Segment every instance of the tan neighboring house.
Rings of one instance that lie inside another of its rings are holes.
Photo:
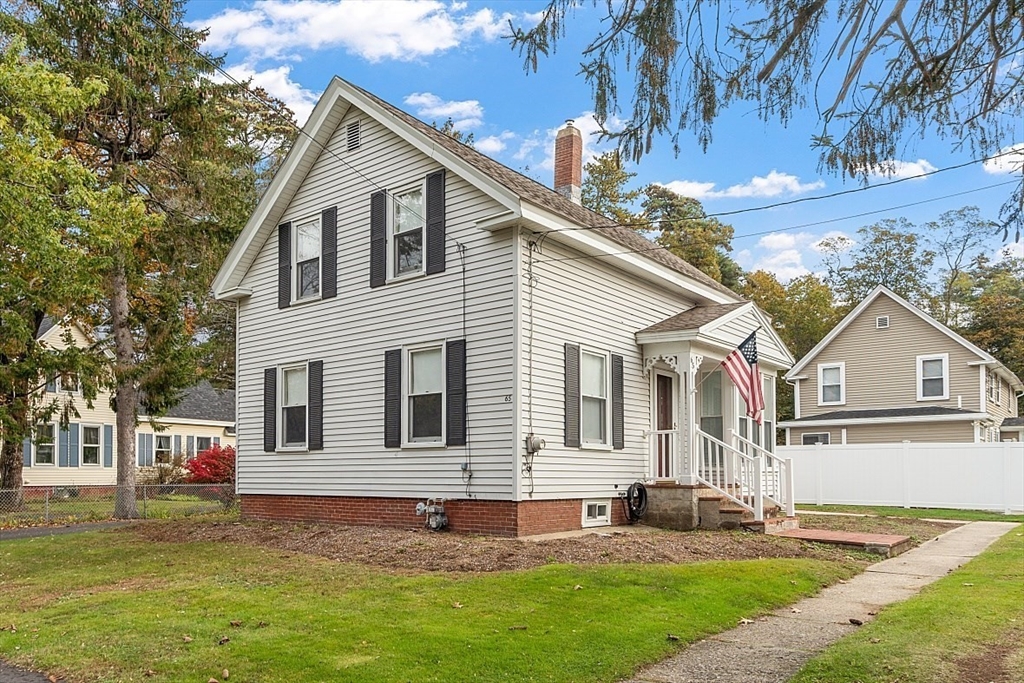
[[[37,426],[36,439],[25,439],[23,443],[23,480],[25,486],[61,486],[112,485],[116,483],[116,414],[111,407],[111,394],[104,390],[98,391],[91,407],[87,405],[77,382],[54,378],[43,387],[45,403],[57,398],[71,402],[79,414],[62,427],[57,416]],[[136,461],[139,467],[148,466],[180,454],[189,457],[214,444],[235,446],[234,423],[234,390],[216,390],[205,381],[185,391],[180,403],[156,421],[157,428],[143,415],[137,428]],[[70,342],[83,347],[94,343],[78,325],[64,325],[45,319],[37,336],[38,343],[54,349],[65,348],[70,334]]]
[[[994,442],[1004,438],[1021,439],[1016,397],[1024,390],[1024,383],[999,361],[882,285],[878,287],[787,373],[786,378],[795,388],[795,419],[779,423],[786,431],[787,445],[886,443],[907,441],[924,442]]]

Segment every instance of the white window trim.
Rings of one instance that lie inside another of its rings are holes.
[[[427,253],[426,212],[427,196],[426,179],[425,177],[417,182],[393,191],[389,190],[387,194],[386,213],[387,256],[386,281],[391,282],[417,278],[426,275]],[[420,189],[423,200],[423,211],[421,231],[422,235],[422,252],[421,265],[419,271],[408,272],[400,275],[396,274],[395,225],[395,205],[399,196],[416,190]]]
[[[818,364],[817,369],[818,390],[817,391],[817,405],[822,406],[845,405],[846,401],[845,386],[845,362],[837,362],[835,363]],[[839,382],[840,394],[840,401],[823,401],[824,391],[823,377],[824,370],[838,368],[840,376]]]
[[[446,370],[447,366],[446,341],[442,341],[423,343],[403,347],[402,370],[402,411],[401,415],[402,437],[401,449],[443,449],[447,447],[447,379]],[[441,354],[441,434],[438,441],[411,441],[409,435],[411,424],[409,410],[409,404],[412,366],[410,357],[413,353],[440,348]]]
[[[801,445],[815,445],[817,444],[805,444],[804,441],[809,436],[825,437],[825,439],[819,441],[824,445],[830,445],[830,436],[831,436],[829,432],[811,432],[809,433],[805,433],[801,435]]]
[[[607,526],[611,525],[611,499],[585,499],[582,504],[581,526],[585,528]],[[588,518],[588,507],[591,505],[605,505],[606,515]]]
[[[164,437],[168,438],[168,447],[166,451],[169,455],[166,465],[173,463],[174,454],[173,449],[173,435],[168,433],[163,433],[153,432],[153,467],[163,464],[159,461],[158,450],[162,451],[165,449],[158,449],[158,439]],[[84,438],[80,438],[80,444],[84,446]]]
[[[102,424],[80,424],[80,465],[83,467],[102,467],[103,459],[103,441],[104,437]],[[86,428],[96,428],[97,430],[99,439],[97,444],[98,450],[97,463],[84,463],[84,450],[87,444],[85,443],[84,436]]]
[[[921,355],[916,357],[916,392],[918,401],[939,401],[948,400],[949,396],[949,353]],[[940,396],[923,396],[923,363],[930,360],[942,360],[943,364],[943,394]]]
[[[40,425],[45,424],[51,426],[53,430],[53,438],[51,445],[53,452],[53,463],[39,463],[36,461],[38,445],[36,442],[34,431],[31,444],[32,456],[32,467],[57,467],[59,458],[58,438],[59,430],[56,422],[50,422],[46,423],[40,423]]]
[[[213,437],[205,436],[193,435],[193,442],[194,456],[206,449],[201,449],[199,446],[199,439],[207,439],[210,441],[210,445],[206,447],[209,448],[213,446]]]
[[[291,299],[291,304],[301,304],[321,300],[323,296],[323,232],[322,213],[293,221],[291,233]],[[318,263],[318,294],[303,297],[299,297],[299,281],[300,277],[298,255],[299,225],[315,221],[318,225],[320,233],[320,250],[317,257]]]
[[[276,445],[275,452],[292,453],[302,453],[309,452],[309,394],[308,390],[309,382],[309,373],[308,360],[303,362],[291,363],[278,366],[277,373],[276,420],[277,424]],[[284,446],[285,427],[283,398],[285,389],[285,372],[290,370],[301,369],[305,370],[307,391],[306,402],[305,444],[296,446]]]
[[[580,351],[580,369],[579,394],[578,398],[579,406],[580,444],[580,450],[588,450],[609,451],[613,450],[611,435],[612,412],[611,407],[612,400],[611,393],[611,353],[581,346]],[[605,360],[605,423],[604,442],[588,442],[584,440],[583,429],[583,407],[582,370],[584,353],[596,356],[603,356]]]

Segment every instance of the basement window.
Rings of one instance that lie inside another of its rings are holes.
[[[607,526],[611,524],[610,513],[610,501],[606,500],[592,501],[583,502],[583,513],[582,526],[586,527]]]
[[[830,444],[830,433],[806,433],[802,435],[802,445],[814,445],[818,443],[825,444]]]

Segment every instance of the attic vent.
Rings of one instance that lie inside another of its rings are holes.
[[[346,129],[347,151],[351,151],[358,148],[360,145],[360,121],[356,120],[348,124]]]
[[[889,316],[880,316],[876,318],[876,329],[885,329],[889,328]]]

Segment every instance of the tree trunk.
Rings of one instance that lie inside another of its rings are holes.
[[[115,269],[111,284],[110,310],[114,341],[115,365],[115,382],[114,401],[116,406],[117,458],[117,495],[113,517],[122,519],[139,518],[135,493],[136,476],[135,459],[136,428],[138,407],[138,391],[133,371],[135,364],[134,343],[129,318],[129,303],[127,279],[123,264],[118,264]]]
[[[23,460],[22,443],[18,441],[4,441],[0,453],[0,514],[17,510],[23,506]]]

